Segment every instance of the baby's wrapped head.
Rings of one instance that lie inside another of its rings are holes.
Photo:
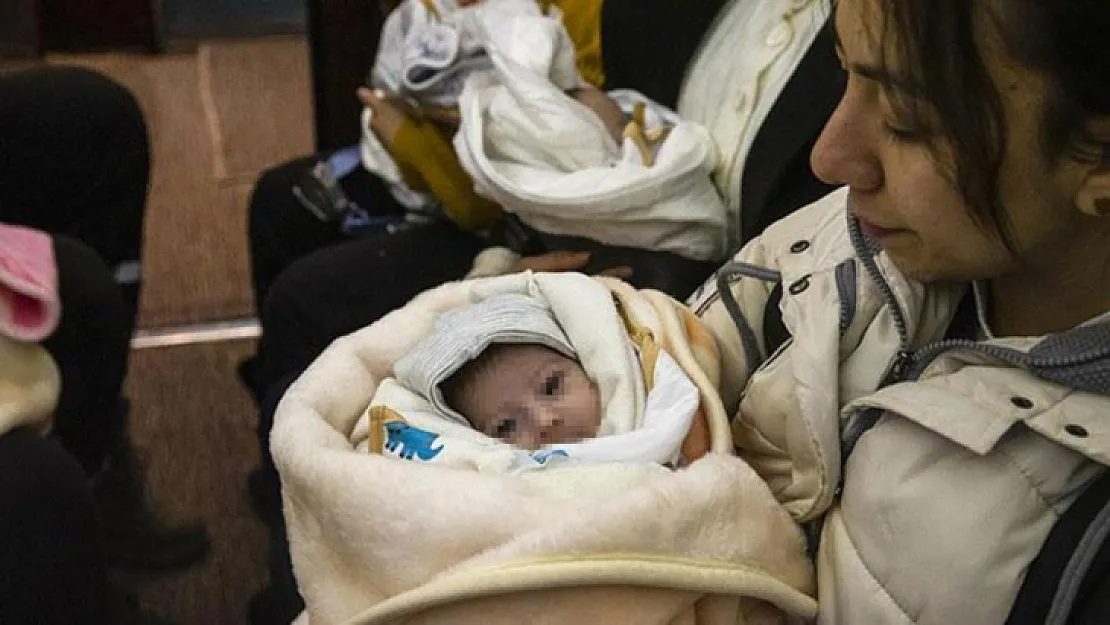
[[[601,421],[600,400],[597,389],[579,362],[543,345],[527,344],[499,344],[495,343],[440,385],[447,404],[466,418],[474,428],[488,435],[533,451],[544,445],[575,442],[595,436]]]
[[[394,366],[397,379],[403,385],[427,398],[445,417],[466,424],[490,436],[531,450],[545,445],[574,442],[595,436],[601,421],[602,409],[597,388],[577,359],[575,351],[550,310],[543,303],[525,295],[503,295],[445,313],[428,336]]]

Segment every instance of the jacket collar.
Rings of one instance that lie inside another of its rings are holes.
[[[1015,346],[1011,340],[991,337],[988,327],[984,325],[986,341],[952,340],[936,341],[916,350],[910,349],[910,320],[907,316],[907,306],[897,296],[892,284],[906,281],[890,263],[879,263],[881,248],[877,242],[867,237],[848,210],[848,227],[853,247],[867,270],[868,276],[876,285],[889,306],[899,332],[901,357],[910,362],[905,379],[919,375],[936,357],[952,348],[970,348],[1032,372],[1036,377],[1077,390],[1110,397],[1110,311],[1065,332],[1047,335],[1031,342],[1023,341],[1023,345]],[[981,324],[985,323],[981,297],[976,288],[976,309]],[[889,378],[888,384],[900,380]]]

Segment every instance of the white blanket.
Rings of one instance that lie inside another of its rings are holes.
[[[715,390],[719,373],[714,342],[684,306],[659,293],[636,291],[617,281],[604,281],[640,335],[652,335],[699,387],[699,414],[708,424],[706,454],[686,468],[674,471],[646,463],[583,463],[515,473],[483,472],[406,462],[358,450],[359,422],[380,381],[391,375],[392,363],[430,329],[441,312],[470,302],[476,293],[521,288],[532,281],[559,283],[570,292],[585,277],[520,275],[449,284],[429,292],[371,326],[333,343],[290,389],[278,407],[271,445],[280,474],[295,573],[308,610],[301,620],[312,625],[340,623],[448,623],[452,624],[569,623],[700,623],[728,625],[797,622],[815,614],[813,579],[801,534],[761,480],[732,454],[728,422]],[[636,403],[635,389],[610,387],[608,393]]]
[[[527,50],[548,66],[550,79],[568,89],[585,84],[576,68],[574,47],[562,25],[558,11],[543,16],[534,0],[490,0],[460,8],[454,0],[403,0],[390,14],[384,23],[374,64],[370,74],[370,85],[391,94],[414,98],[421,103],[456,107],[468,76],[475,71],[489,69],[491,64],[485,49],[487,32],[502,45]],[[397,201],[410,210],[435,213],[440,202],[428,193],[415,191],[406,185],[393,158],[370,129],[372,110],[364,107],[361,117],[361,156],[364,167],[384,179]]]
[[[382,29],[379,45],[370,79],[371,85],[389,92],[412,97],[422,103],[440,106],[456,106],[466,79],[472,72],[490,68],[484,32],[495,32],[500,39],[511,40],[520,32],[535,37],[534,26],[543,24],[540,30],[559,46],[563,40],[558,34],[562,29],[560,21],[543,16],[534,0],[488,0],[460,8],[454,0],[403,0],[387,17]],[[570,47],[570,64],[571,80],[579,80],[574,64],[574,51]]]
[[[517,37],[503,44],[491,40],[485,45],[494,69],[470,75],[460,101],[461,125],[453,143],[462,165],[474,180],[477,193],[497,202],[534,228],[547,233],[585,237],[609,245],[668,251],[697,260],[719,260],[726,251],[726,210],[710,179],[717,158],[715,145],[703,127],[680,119],[672,112],[634,92],[620,92],[619,97],[644,103],[650,112],[645,134],[656,139],[645,159],[645,146],[627,137],[619,146],[594,111],[564,93],[565,88],[551,79],[553,58],[546,58]]]

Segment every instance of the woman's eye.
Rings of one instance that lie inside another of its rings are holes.
[[[884,127],[887,133],[897,141],[909,143],[917,143],[922,141],[928,136],[926,132],[912,125],[906,125],[884,122]]]
[[[564,379],[565,375],[563,371],[555,371],[546,377],[541,387],[541,394],[546,397],[556,396],[562,389]]]
[[[896,141],[906,143],[923,143],[929,140],[933,133],[933,126],[930,122],[933,118],[931,106],[926,102],[916,99],[904,94],[887,93],[884,98],[881,110],[884,130],[889,137]]]
[[[505,439],[510,437],[517,432],[517,420],[514,418],[508,418],[502,420],[495,425],[491,434],[494,438]]]

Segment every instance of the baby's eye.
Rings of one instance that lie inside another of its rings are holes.
[[[561,370],[556,370],[546,377],[541,387],[541,394],[546,397],[556,396],[562,389],[565,373]]]
[[[508,418],[500,421],[493,427],[492,436],[499,439],[505,439],[509,438],[517,432],[517,419],[513,418]]]

